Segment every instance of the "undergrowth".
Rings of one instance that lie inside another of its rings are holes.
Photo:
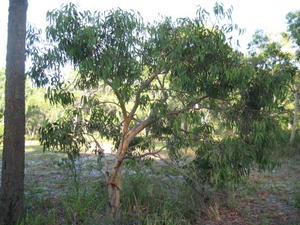
[[[63,172],[68,180],[67,187],[60,191],[58,195],[51,195],[43,193],[43,189],[38,189],[34,182],[26,186],[25,194],[26,214],[23,220],[18,223],[18,225],[131,225],[190,225],[199,224],[204,218],[219,220],[222,216],[222,209],[237,211],[248,216],[250,212],[240,210],[241,199],[247,199],[247,196],[257,196],[265,190],[271,193],[281,191],[266,189],[264,185],[270,175],[261,175],[260,179],[256,178],[252,183],[246,182],[239,185],[238,191],[223,186],[222,190],[204,187],[199,179],[198,184],[196,178],[192,182],[184,178],[180,171],[162,165],[153,169],[141,163],[125,164],[123,177],[122,196],[122,204],[118,218],[112,218],[110,214],[107,192],[107,187],[105,183],[104,178],[100,178],[79,176],[74,179],[70,177],[78,174]],[[296,207],[300,208],[300,196],[298,191],[293,197],[293,202]],[[189,170],[189,177],[194,177],[191,170]],[[66,169],[70,168],[64,164],[60,164]]]
[[[75,182],[82,182],[74,184],[71,178],[68,187],[57,196],[53,197],[44,195],[40,191],[38,196],[33,196],[31,190],[25,191],[32,194],[26,196],[26,215],[19,225],[68,225],[72,224],[81,225],[135,225],[156,225],[160,224],[167,225],[185,225],[194,224],[197,219],[205,210],[205,206],[203,197],[194,191],[185,181],[182,177],[167,174],[163,174],[164,170],[156,174],[150,173],[145,169],[136,166],[134,170],[128,170],[124,176],[122,191],[122,203],[119,216],[115,219],[110,216],[106,185],[103,181],[95,181],[93,184],[87,183],[82,180]],[[27,189],[36,189],[33,187],[27,186]]]

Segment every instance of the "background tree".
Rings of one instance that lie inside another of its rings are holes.
[[[25,133],[27,138],[32,139],[38,139],[38,132],[39,128],[46,124],[47,120],[51,121],[55,120],[60,117],[62,108],[58,106],[54,106],[49,103],[49,101],[46,101],[45,96],[47,89],[34,87],[28,79],[25,86],[25,99],[26,105],[25,109],[26,127]],[[0,130],[0,144],[3,140],[4,124],[4,101],[5,71],[4,69],[0,71]]]
[[[38,139],[38,132],[41,127],[45,125],[47,121],[52,121],[56,120],[61,117],[62,112],[63,108],[58,105],[56,106],[51,105],[45,98],[45,94],[47,90],[46,88],[38,88],[33,86],[28,82],[26,85],[26,108],[25,112],[26,124],[26,137],[30,139]]]
[[[288,33],[289,38],[295,43],[296,53],[296,58],[299,63],[300,55],[300,35],[299,31],[300,23],[300,11],[294,11],[296,12],[291,12],[287,15]],[[290,144],[293,144],[295,139],[297,127],[298,126],[299,108],[299,82],[299,78],[295,80],[294,89],[294,115],[293,119],[292,130],[290,138]]]
[[[299,32],[300,20],[300,11],[294,11],[296,12],[292,12],[288,13],[287,18],[286,16],[288,27],[288,31],[290,35],[290,36],[296,44],[298,48],[299,47],[300,45],[300,36]],[[298,53],[299,53],[299,49],[298,49]]]
[[[24,184],[24,151],[25,115],[25,47],[26,25],[27,0],[10,0],[9,5],[7,57],[6,73],[5,94],[4,131],[3,159],[2,168],[1,186],[0,201],[0,224],[10,224],[16,222],[23,214]]]
[[[284,140],[282,121],[287,121],[285,111],[285,103],[291,87],[294,81],[297,69],[294,64],[292,54],[284,51],[282,46],[279,42],[272,41],[259,30],[254,36],[252,41],[249,46],[250,48],[250,57],[246,60],[252,67],[254,69],[252,78],[248,82],[247,88],[241,93],[241,103],[242,109],[241,114],[237,114],[241,121],[240,126],[241,138],[248,143],[254,144],[258,154],[258,159],[263,161],[267,160],[263,157],[269,157],[274,149],[274,144]],[[269,150],[269,153],[262,154],[264,150]]]

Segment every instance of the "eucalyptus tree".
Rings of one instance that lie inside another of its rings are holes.
[[[26,24],[27,0],[9,0],[9,6],[8,29],[8,38],[6,64],[5,100],[4,123],[4,142],[3,149],[1,186],[0,201],[0,224],[11,224],[18,221],[23,214],[24,184],[24,151],[25,115],[25,48]]]
[[[121,190],[121,173],[124,160],[128,158],[141,157],[158,152],[154,140],[164,143],[163,147],[174,152],[185,147],[186,143],[195,144],[209,137],[211,133],[210,127],[204,120],[205,113],[201,110],[220,103],[244,84],[248,74],[241,63],[241,55],[235,52],[227,41],[224,34],[235,28],[233,24],[206,25],[208,12],[199,9],[196,18],[184,18],[174,21],[170,18],[165,18],[152,24],[145,24],[139,14],[118,9],[103,13],[86,11],[80,12],[72,3],[48,13],[47,17],[50,24],[45,31],[50,48],[45,48],[33,56],[33,63],[30,74],[38,85],[48,84],[47,96],[51,102],[64,105],[67,111],[65,117],[53,123],[48,123],[41,131],[41,140],[45,148],[64,151],[76,155],[82,148],[91,146],[91,141],[95,142],[93,146],[96,150],[101,152],[101,146],[96,136],[112,140],[116,149],[116,158],[113,170],[106,172],[110,203],[113,215],[116,215],[120,206]],[[61,67],[71,63],[77,72],[75,81],[69,82],[61,76]],[[214,9],[217,20],[230,16],[230,11],[224,11],[222,6],[216,5]],[[181,129],[182,121],[188,121],[190,126],[188,133]]]

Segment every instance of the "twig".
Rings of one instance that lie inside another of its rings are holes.
[[[182,169],[173,165],[173,164],[169,162],[165,159],[164,159],[158,154],[154,155],[157,157],[162,161],[172,168],[179,172],[182,176],[189,180],[190,180],[194,183],[196,183],[191,177],[190,175],[189,175]],[[194,185],[190,184],[190,185],[194,191],[198,193],[200,195],[204,194],[200,192]]]
[[[149,156],[154,156],[160,153],[162,151],[161,149],[153,152],[148,152],[143,154],[128,156],[125,157],[125,159],[138,159],[151,155]]]

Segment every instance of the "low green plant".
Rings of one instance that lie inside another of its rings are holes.
[[[47,215],[42,215],[37,213],[33,213],[29,216],[25,217],[26,218],[22,220],[17,224],[20,225],[41,225],[58,224],[54,221],[56,221],[56,211],[55,209],[53,210],[49,210]]]
[[[232,210],[237,210],[239,207],[239,202],[240,202],[237,198],[236,194],[232,191],[229,191],[226,196],[226,201],[225,203],[226,207]]]
[[[124,179],[122,212],[139,222],[137,224],[182,224],[191,224],[195,218],[196,215],[203,200],[185,181],[181,176],[169,176],[169,171],[166,175],[162,173],[154,174],[144,169],[145,170],[139,170],[129,171],[126,175],[126,181]]]
[[[294,195],[295,205],[298,209],[299,207],[300,209],[300,192],[298,192]]]
[[[80,187],[79,190],[70,188],[68,191],[63,193],[59,196],[50,198],[45,196],[38,198],[26,198],[26,204],[27,211],[24,219],[17,224],[19,225],[65,225],[74,224],[78,225],[80,224],[89,225],[95,224],[106,225],[110,224],[105,222],[109,216],[107,216],[106,211],[108,204],[105,185],[98,183],[97,184],[89,187]]]
[[[97,213],[101,213],[105,214],[105,209],[108,207],[107,202],[107,197],[105,189],[103,185],[102,188],[98,188],[94,187],[93,189],[89,189],[83,188],[69,192],[62,196],[63,208],[63,212],[64,216],[65,224],[90,224]]]
[[[57,165],[63,170],[64,170],[65,174],[67,174],[67,177],[71,179],[71,181],[72,185],[77,189],[75,190],[79,190],[81,175],[82,167],[81,169],[80,158],[80,154],[74,154],[68,153],[66,158],[62,158],[57,161]]]

